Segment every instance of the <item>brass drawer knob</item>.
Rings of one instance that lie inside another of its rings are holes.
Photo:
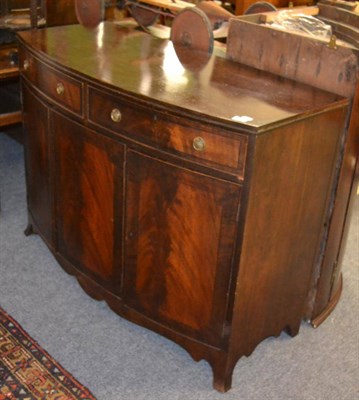
[[[201,137],[197,137],[193,139],[193,148],[197,151],[204,151],[205,149],[205,144],[206,146],[205,140]]]
[[[114,108],[111,112],[111,120],[116,123],[121,121],[122,116],[120,110],[116,108]]]
[[[63,95],[65,91],[65,88],[63,84],[62,83],[58,83],[56,87],[56,91],[58,95]]]
[[[30,66],[30,63],[28,59],[25,59],[23,63],[23,68],[25,71],[29,70]]]

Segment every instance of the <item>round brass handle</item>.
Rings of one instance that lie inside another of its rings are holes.
[[[30,64],[29,60],[25,59],[23,65],[24,70],[26,71],[30,68]]]
[[[193,139],[193,148],[197,151],[204,151],[205,149],[205,144],[206,146],[205,140],[201,137],[197,137]]]
[[[62,83],[58,83],[56,87],[56,91],[58,95],[63,95],[65,91],[65,88],[63,84]]]
[[[111,120],[116,123],[121,121],[122,115],[119,109],[115,108],[111,111]]]

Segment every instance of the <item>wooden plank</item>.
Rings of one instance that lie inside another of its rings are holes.
[[[9,67],[11,68],[0,69],[0,80],[13,78],[19,76],[19,71],[18,67]]]
[[[319,3],[318,6],[319,12],[319,16],[341,23],[349,25],[356,29],[359,29],[359,13],[353,12],[335,7]]]
[[[350,11],[356,10],[357,6],[357,4],[358,3],[354,2],[339,0],[321,0],[320,3],[341,8],[348,10],[352,10]]]
[[[2,127],[19,123],[22,121],[22,115],[21,111],[16,111],[18,112],[13,112],[4,114],[0,114],[0,127]]]
[[[304,14],[310,16],[317,16],[319,12],[319,11],[318,7],[300,7],[298,8],[285,10],[288,12],[294,17],[298,16],[298,14]],[[271,13],[267,13],[261,14],[261,16],[260,21],[264,23],[270,23],[274,21],[277,17],[278,16],[278,12],[269,12]]]
[[[195,4],[186,2],[185,1],[177,0],[176,1],[175,3],[169,0],[142,0],[138,3],[142,3],[150,5],[157,7],[168,9],[175,12],[179,12],[183,9],[189,7],[195,7]]]
[[[227,43],[227,56],[231,59],[250,66],[301,82],[344,96],[353,97],[359,73],[359,51],[350,45],[339,45],[335,49],[328,47],[328,41],[322,40],[316,38],[279,30],[266,26],[247,21],[245,17],[230,19],[229,33]]]
[[[356,29],[349,25],[341,23],[325,18],[320,18],[321,20],[332,27],[333,34],[335,34],[338,38],[347,42],[355,46],[359,49],[359,29]]]

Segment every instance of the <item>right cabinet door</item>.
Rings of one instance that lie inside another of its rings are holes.
[[[225,318],[230,276],[235,246],[236,230],[241,186],[188,170],[130,150],[127,158],[126,199],[126,233],[124,286],[125,290],[124,297],[127,304],[148,317],[185,334],[215,345],[220,344]]]

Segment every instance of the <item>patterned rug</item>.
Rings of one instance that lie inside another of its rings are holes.
[[[72,376],[30,337],[20,326],[17,322],[13,319],[0,307],[0,400],[97,400],[94,396]]]

